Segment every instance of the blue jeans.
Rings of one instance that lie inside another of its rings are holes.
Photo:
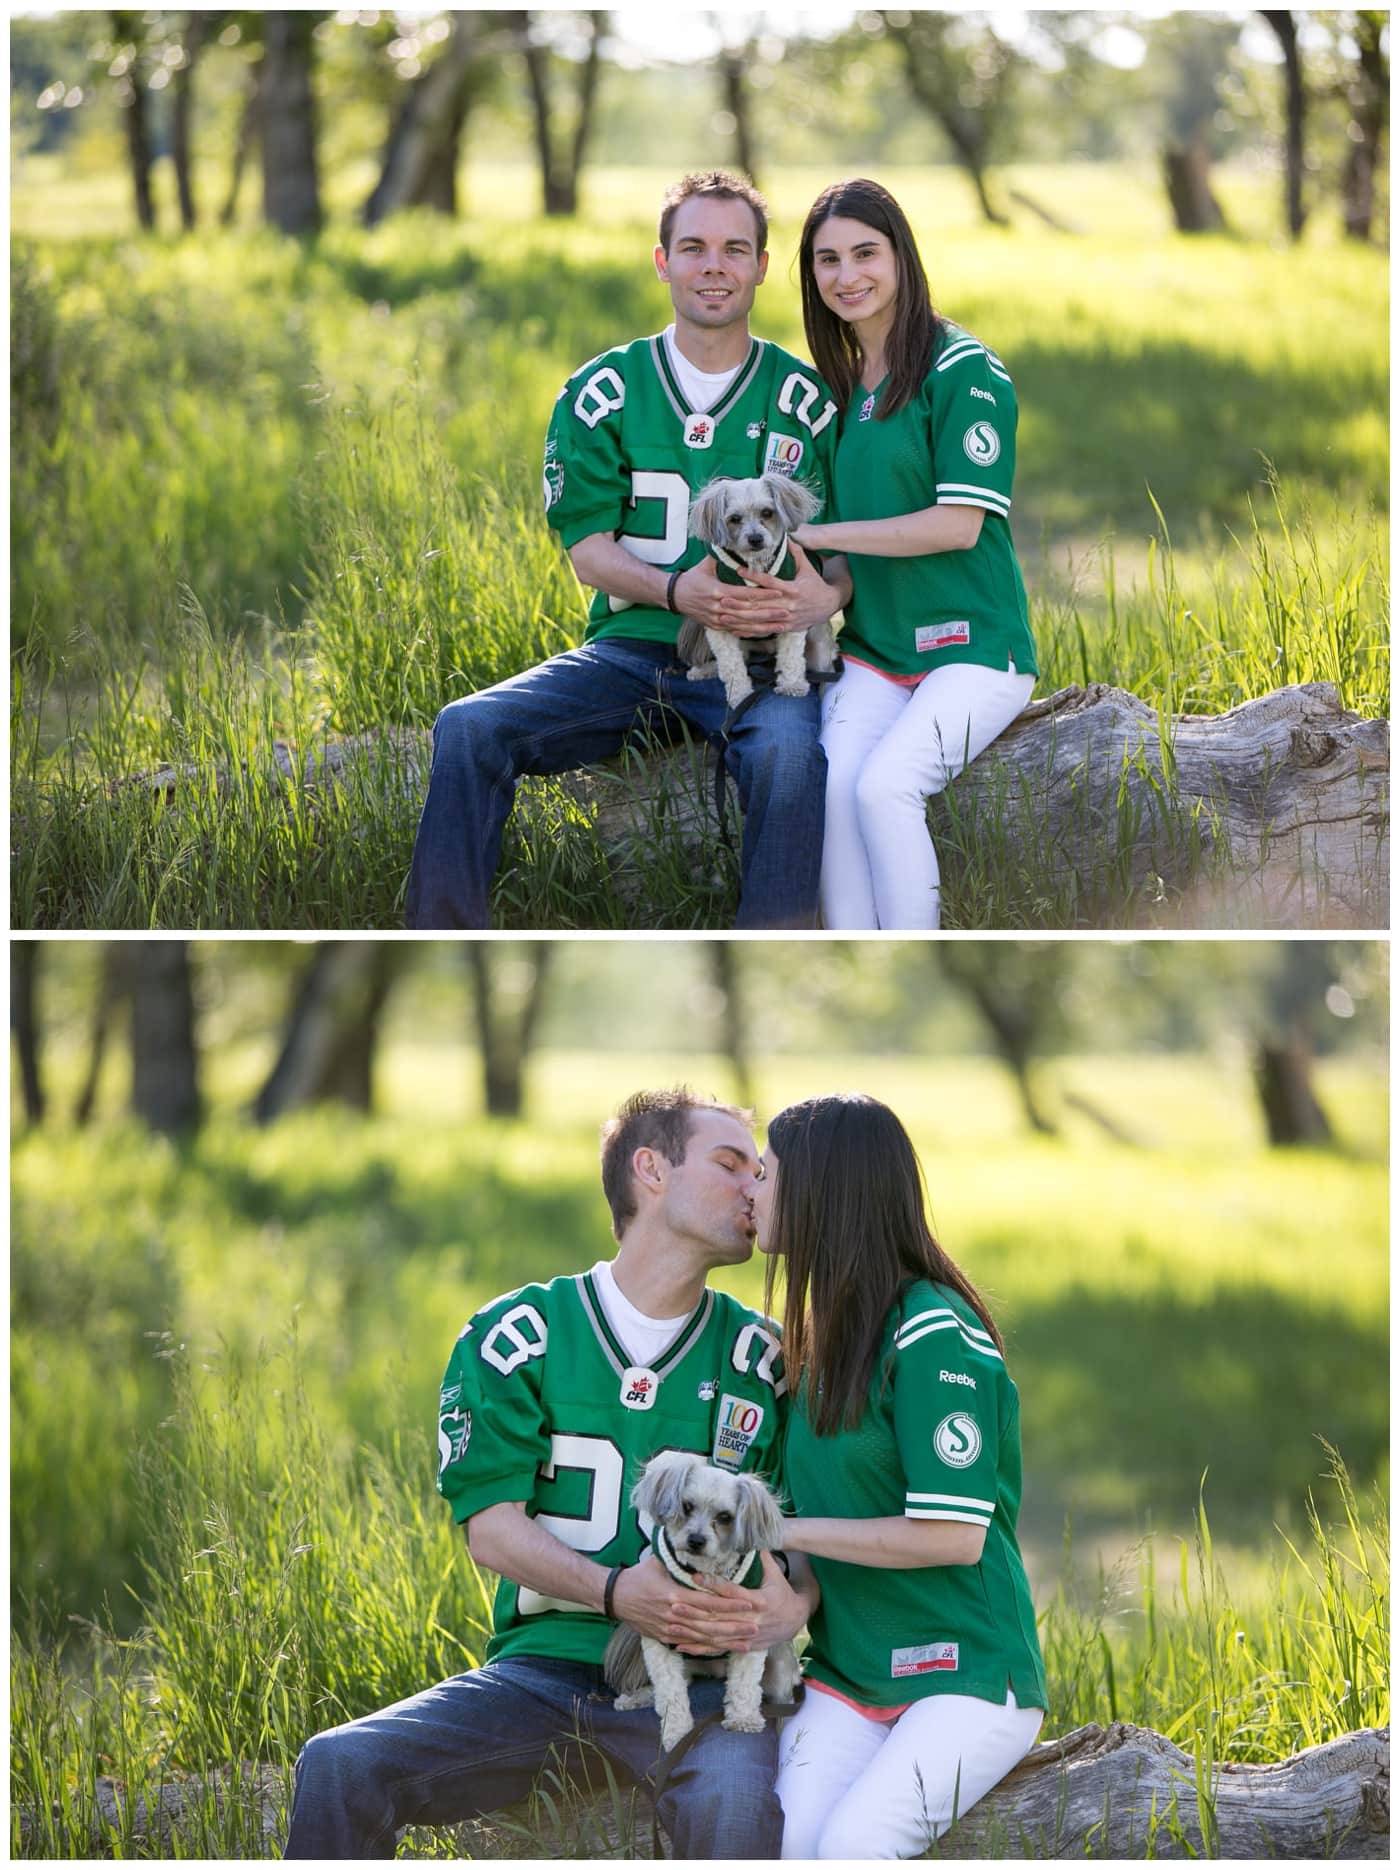
[[[436,720],[430,785],[417,834],[407,897],[407,925],[419,929],[480,928],[489,924],[489,890],[520,776],[557,774],[616,754],[636,728],[656,724],[667,711],[710,739],[718,736],[728,709],[719,679],[690,682],[668,646],[631,638],[608,638],[556,656],[508,680],[447,705]],[[815,928],[825,791],[825,758],[819,743],[819,696],[815,690],[802,700],[764,692],[735,725],[727,757],[744,813],[740,899],[736,927]]]
[[[593,1747],[619,1770],[622,1783],[655,1784],[660,1728],[654,1709],[617,1712],[599,1666],[540,1657],[516,1657],[488,1663],[387,1708],[313,1737],[299,1754],[286,1857],[295,1859],[393,1857],[400,1826],[461,1823],[527,1797],[537,1771],[550,1757],[582,1779]],[[730,1732],[714,1721],[703,1728],[666,1777],[655,1810],[678,1858],[772,1860],[780,1856],[783,1819],[775,1791],[777,1734],[771,1723],[760,1736]],[[722,1705],[724,1683],[698,1678],[689,1689],[696,1720]]]

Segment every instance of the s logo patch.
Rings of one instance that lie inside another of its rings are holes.
[[[564,469],[562,463],[553,459],[546,462],[543,477],[544,499],[546,513],[562,497],[564,482]]]
[[[975,1462],[982,1449],[982,1434],[975,1419],[965,1412],[959,1411],[946,1416],[934,1432],[933,1441],[934,1450],[944,1464],[957,1469],[967,1468]]]
[[[999,436],[991,423],[982,421],[973,425],[966,431],[963,444],[965,452],[974,463],[981,466],[989,466],[999,458],[1001,447]]]

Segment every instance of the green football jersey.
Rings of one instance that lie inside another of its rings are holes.
[[[565,1544],[607,1568],[635,1563],[649,1542],[653,1524],[631,1508],[629,1495],[646,1462],[662,1450],[699,1452],[732,1472],[757,1471],[777,1486],[787,1403],[778,1326],[725,1294],[709,1289],[664,1354],[636,1367],[610,1328],[590,1273],[520,1288],[491,1302],[468,1321],[451,1354],[440,1397],[438,1487],[460,1523],[490,1505],[514,1500]],[[556,1600],[502,1578],[497,1589],[488,1658],[527,1653],[599,1663],[615,1624],[583,1605]]]
[[[752,338],[747,358],[722,396],[708,412],[691,410],[671,366],[662,335],[615,348],[594,359],[568,380],[555,405],[547,435],[544,472],[545,515],[566,548],[595,533],[610,532],[639,560],[668,572],[687,569],[705,557],[706,546],[687,532],[692,495],[718,476],[748,478],[772,471],[801,479],[826,502],[830,493],[837,424],[835,403],[815,370],[774,344]],[[664,608],[630,603],[593,592],[586,638],[617,634],[674,644],[680,619]]]
[[[871,393],[857,383],[843,425],[835,463],[836,502],[840,521],[876,520],[947,504],[982,507],[985,515],[978,541],[971,549],[900,558],[849,554],[853,593],[842,634],[842,652],[892,674],[911,675],[957,661],[1038,674],[1024,588],[1009,525],[1018,408],[1011,379],[998,358],[967,333],[949,325],[917,395],[887,420],[876,419],[888,378]]]
[[[805,1408],[805,1387],[793,1401],[785,1449],[783,1474],[798,1516],[857,1518],[892,1516],[957,1521],[986,1527],[984,1552],[978,1565],[903,1569],[870,1567],[815,1557],[811,1561],[821,1586],[821,1604],[811,1623],[807,1673],[865,1705],[894,1707],[940,1692],[1003,1702],[1009,1686],[1020,1706],[1047,1706],[1046,1686],[1030,1593],[1016,1538],[1021,1482],[1018,1395],[1000,1354],[972,1308],[950,1289],[921,1280],[910,1287],[889,1317],[861,1425],[822,1439],[814,1434]]]

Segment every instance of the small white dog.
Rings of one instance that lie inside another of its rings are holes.
[[[781,1544],[782,1522],[778,1503],[765,1483],[755,1475],[730,1473],[709,1463],[703,1455],[669,1451],[650,1460],[630,1497],[635,1508],[657,1521],[652,1548],[673,1577],[690,1584],[694,1573],[741,1582],[761,1552]],[[727,1678],[722,1726],[735,1732],[762,1732],[762,1698],[791,1703],[801,1675],[791,1641],[748,1653],[722,1652],[714,1656],[688,1656],[621,1623],[604,1654],[604,1669],[620,1710],[655,1704],[660,1718],[662,1750],[669,1751],[693,1729],[687,1682],[697,1672]]]
[[[817,516],[822,501],[803,483],[782,475],[770,474],[750,479],[714,479],[694,497],[689,514],[689,533],[705,542],[722,567],[734,573],[763,571],[779,577],[789,552],[787,533]],[[754,651],[776,655],[776,693],[800,698],[810,692],[805,670],[828,671],[834,666],[835,636],[829,621],[814,626],[805,633],[789,631],[763,637],[741,637],[727,631],[706,628],[687,617],[678,632],[677,656],[691,665],[687,679],[698,680],[720,675],[731,710],[754,691],[746,660]]]

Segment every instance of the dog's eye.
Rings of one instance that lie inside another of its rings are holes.
[[[737,526],[740,522],[742,516],[738,514],[730,514],[726,516],[726,524],[732,528]]]
[[[774,516],[774,509],[770,507],[765,507],[760,510],[760,517],[765,520],[771,520]]]
[[[733,1521],[733,1514],[726,1512],[719,1512],[714,1516],[716,1525],[727,1526],[732,1525]]]
[[[694,1511],[693,1503],[688,1500],[682,1501],[682,1514],[688,1517],[692,1515]]]

